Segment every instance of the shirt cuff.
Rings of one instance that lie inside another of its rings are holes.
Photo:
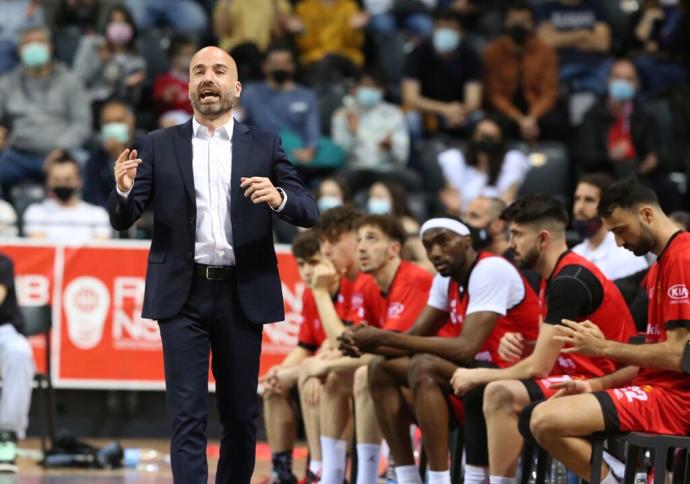
[[[280,187],[276,187],[276,188],[282,195],[282,199],[283,197],[282,203],[275,209],[271,208],[274,212],[279,213],[283,210],[287,202],[287,195],[285,191],[281,188]]]
[[[133,186],[126,192],[121,191],[117,185],[116,183],[116,189],[117,193],[120,197],[121,198],[126,200],[131,192],[133,187]],[[278,208],[282,208],[282,206]]]

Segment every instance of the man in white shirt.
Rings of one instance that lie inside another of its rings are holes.
[[[608,279],[615,280],[627,277],[647,269],[649,265],[645,257],[638,257],[628,250],[617,246],[614,235],[606,230],[597,214],[597,208],[601,195],[614,181],[611,177],[603,173],[596,173],[583,176],[578,182],[574,196],[573,217],[572,227],[585,240],[571,249],[576,253],[584,257],[596,265]]]
[[[30,205],[23,217],[25,235],[32,238],[47,239],[54,242],[63,243],[83,243],[101,239],[107,239],[111,237],[112,232],[106,210],[101,207],[84,202],[79,195],[82,185],[78,162],[68,152],[60,152],[58,156],[49,160],[47,164],[46,185],[48,196],[44,201]]]

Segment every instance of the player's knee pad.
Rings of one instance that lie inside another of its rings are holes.
[[[531,431],[530,423],[533,412],[537,405],[543,402],[543,400],[533,402],[528,405],[520,412],[518,420],[518,428],[521,434],[527,443],[535,444],[537,443]]]

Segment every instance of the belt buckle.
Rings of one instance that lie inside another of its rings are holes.
[[[211,266],[207,266],[206,269],[206,279],[209,280],[221,280],[224,278],[220,277],[212,277],[211,274],[212,273],[211,270],[220,269],[219,267]]]

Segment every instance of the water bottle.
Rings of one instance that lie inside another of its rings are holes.
[[[395,471],[395,467],[393,459],[392,454],[389,453],[388,458],[388,464],[385,479],[386,484],[396,484],[397,482]]]
[[[550,470],[550,484],[567,484],[568,479],[567,474],[567,470],[563,464],[555,460],[553,460]]]
[[[648,480],[647,479],[647,473],[645,472],[636,472],[635,476],[634,477],[634,484],[647,484]]]
[[[158,472],[163,465],[170,465],[170,456],[159,452],[154,449],[134,448],[126,448],[124,451],[123,464],[125,467],[147,472]]]

